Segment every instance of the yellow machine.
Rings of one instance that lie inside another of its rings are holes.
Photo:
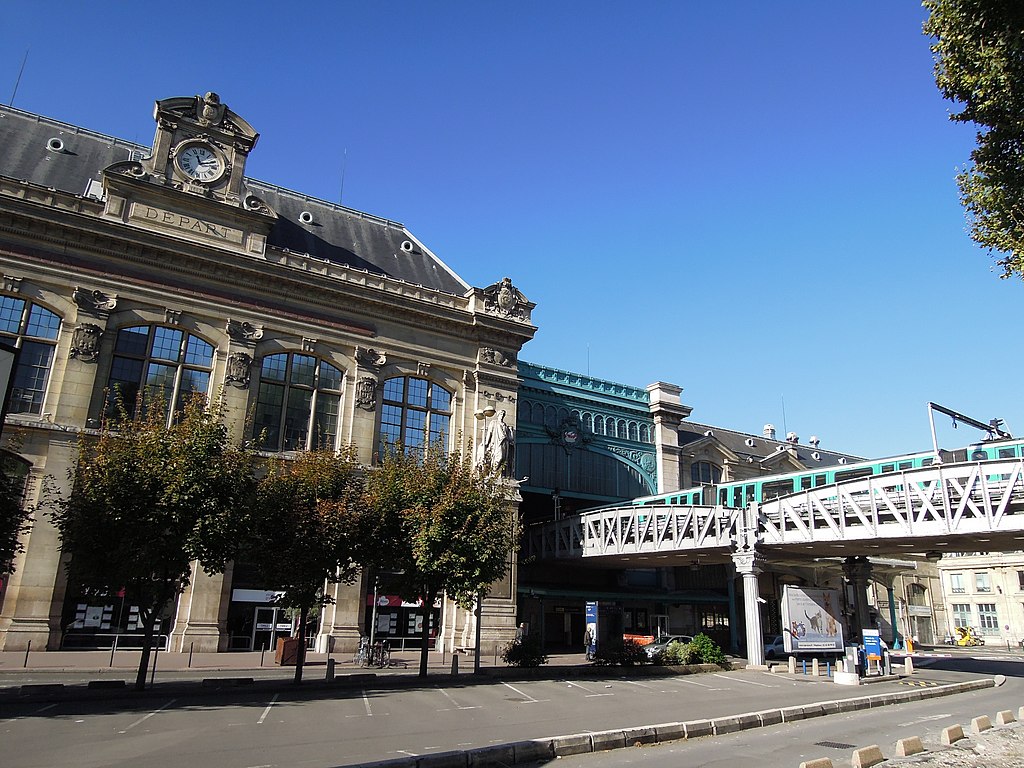
[[[953,643],[956,646],[966,647],[979,646],[984,645],[984,639],[978,636],[972,627],[955,627],[956,636]]]

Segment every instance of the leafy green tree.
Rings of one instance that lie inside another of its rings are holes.
[[[123,411],[103,424],[97,436],[80,435],[78,460],[69,472],[70,491],[49,501],[51,515],[60,535],[62,551],[70,555],[68,567],[70,583],[99,594],[114,594],[123,589],[128,603],[139,606],[144,640],[135,686],[143,690],[157,621],[172,599],[181,593],[190,582],[192,560],[211,573],[221,572],[233,555],[241,534],[243,514],[251,501],[255,483],[252,456],[231,447],[220,408],[205,409],[204,398],[190,400],[168,428],[165,408],[154,406],[136,409],[131,418]]]
[[[270,471],[261,481],[248,519],[246,547],[242,557],[255,567],[266,586],[284,592],[279,603],[299,610],[299,643],[294,682],[301,683],[305,652],[306,626],[312,611],[334,602],[327,588],[329,584],[352,581],[358,572],[361,553],[366,550],[363,484],[353,448],[338,452],[319,450],[302,453],[294,461],[282,460],[275,462]]]
[[[931,13],[924,26],[925,33],[936,39],[931,48],[935,56],[935,80],[944,97],[959,104],[960,110],[951,114],[951,120],[978,125],[977,144],[971,155],[972,166],[957,176],[962,202],[968,214],[972,239],[985,248],[1003,255],[996,261],[1003,269],[1002,277],[1024,277],[1024,4],[1017,0],[924,0],[923,6]]]
[[[378,466],[367,475],[367,499],[374,537],[380,544],[374,563],[396,573],[387,580],[406,600],[422,599],[425,617],[421,632],[420,676],[427,675],[429,613],[436,599],[444,593],[468,609],[492,584],[507,575],[512,551],[518,542],[518,520],[515,507],[510,501],[507,482],[499,475],[500,469],[475,468],[470,457],[462,452],[447,454],[438,445],[415,451],[404,451],[394,446],[385,451]]]
[[[14,558],[24,550],[20,537],[30,529],[31,511],[23,505],[24,475],[23,468],[9,455],[0,453],[0,575],[14,572]]]

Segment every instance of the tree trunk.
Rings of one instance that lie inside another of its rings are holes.
[[[426,677],[428,673],[429,641],[430,633],[430,618],[432,614],[432,607],[437,595],[437,589],[429,589],[423,596],[423,608],[424,614],[420,637],[421,643],[419,677]]]
[[[306,651],[305,643],[306,625],[308,618],[309,609],[306,605],[300,608],[299,631],[299,641],[296,654],[296,662],[294,680],[295,685],[301,684]]]
[[[144,622],[144,633],[140,661],[135,684],[135,689],[142,692],[146,687],[146,680],[148,672],[149,662],[151,655],[155,626],[159,613],[157,609],[151,609]]]

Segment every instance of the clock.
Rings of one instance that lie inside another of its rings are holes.
[[[216,181],[224,172],[225,164],[210,145],[203,143],[189,143],[180,148],[176,154],[175,163],[179,171],[192,180],[202,183],[210,183]]]

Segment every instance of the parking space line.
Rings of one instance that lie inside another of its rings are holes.
[[[584,696],[588,698],[593,697],[613,696],[615,693],[598,693],[589,688],[580,684],[567,681],[565,681],[569,687],[576,687],[587,692]]]
[[[365,689],[363,688],[361,692],[366,714],[369,717],[374,715],[371,709],[369,698]]]
[[[152,717],[156,714],[166,709],[176,702],[176,698],[169,701],[163,706],[158,709],[151,712],[134,722],[118,733],[123,734],[124,733]]]
[[[741,682],[761,687],[775,688],[780,686],[777,685],[772,685],[744,679],[739,677],[731,677],[716,673],[713,676],[728,680]]]
[[[463,706],[459,705],[457,701],[444,689],[439,686],[435,686],[451,703],[455,708],[459,710],[464,710],[480,708],[477,706]]]
[[[262,724],[265,720],[274,704],[278,699],[280,694],[278,693],[273,696],[257,722],[257,726],[258,725]]]
[[[709,690],[719,691],[724,689],[718,688],[702,683],[678,677],[672,677],[671,680],[678,682],[705,688]]]
[[[649,689],[654,689],[655,687],[648,684],[643,683],[635,681],[622,679],[618,682],[631,685],[642,688]]]
[[[20,719],[37,715],[43,712],[56,707],[58,704],[49,704],[24,715],[16,716],[6,720],[0,721],[0,725],[5,725]]]
[[[541,701],[550,701],[547,699],[543,700],[539,700],[535,698],[515,687],[511,685],[506,682],[502,681],[502,685],[512,690],[519,695],[524,697],[526,701],[522,703],[538,703]]]

